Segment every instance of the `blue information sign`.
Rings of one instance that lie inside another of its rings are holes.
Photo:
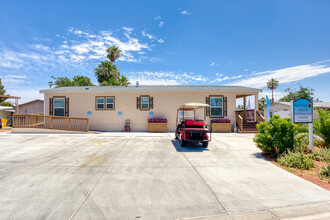
[[[294,123],[312,123],[313,121],[313,104],[310,100],[301,98],[293,102],[293,117]]]

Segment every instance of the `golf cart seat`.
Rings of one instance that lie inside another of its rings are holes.
[[[186,120],[185,122],[186,126],[193,127],[203,127],[205,126],[205,122],[202,120],[195,120],[197,121],[193,120]]]

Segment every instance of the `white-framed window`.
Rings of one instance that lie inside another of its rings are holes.
[[[150,101],[149,97],[145,97],[141,96],[141,104],[140,108],[143,109],[150,109],[150,102],[148,101]]]
[[[210,100],[210,117],[223,117],[223,99],[222,95],[220,98],[220,96],[218,97],[214,96],[213,98],[211,95]]]
[[[56,116],[65,116],[65,99],[64,97],[62,98],[53,98],[53,115]]]
[[[106,109],[114,109],[114,97],[106,97]]]
[[[97,97],[96,100],[96,109],[104,109],[104,97]]]

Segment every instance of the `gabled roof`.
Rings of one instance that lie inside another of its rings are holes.
[[[0,110],[6,111],[7,110],[13,110],[14,108],[13,107],[5,106],[0,106]]]
[[[196,86],[198,85],[155,85],[151,86],[145,85],[135,86],[129,85],[131,86],[96,86],[68,87],[52,88],[50,89],[40,90],[40,93],[90,93],[113,92],[262,92],[262,89],[253,88],[249,87],[237,86],[214,86],[202,85]]]
[[[20,107],[25,105],[30,104],[37,102],[42,102],[42,103],[45,101],[38,99],[28,102],[18,105]]]
[[[313,107],[320,108],[330,108],[330,102],[313,102]],[[280,104],[282,105],[289,106],[291,105],[290,102],[276,102],[272,104],[272,106],[276,104]]]

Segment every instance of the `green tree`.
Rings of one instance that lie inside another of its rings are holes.
[[[92,83],[90,78],[86,76],[82,76],[76,75],[71,79],[67,77],[57,77],[57,78],[53,76],[50,77],[54,80],[53,81],[49,81],[49,84],[50,88],[54,86],[55,88],[62,87],[82,86],[95,86]]]
[[[0,98],[0,105],[3,106],[8,106],[12,107],[13,105],[11,103],[7,102],[5,102],[6,98]],[[4,85],[3,86],[2,82],[0,78],[0,95],[8,95],[10,94],[5,94],[6,92]]]
[[[2,85],[2,81],[0,78],[0,95],[5,95],[6,91],[3,84]],[[5,98],[0,98],[0,104],[6,100]]]
[[[122,75],[122,76],[115,79],[111,79],[107,81],[102,82],[101,85],[102,86],[126,86],[130,84],[131,84],[128,79],[128,78]]]
[[[274,103],[273,92],[273,90],[277,88],[279,84],[279,81],[275,80],[277,79],[271,78],[267,83],[267,88],[272,90],[272,103]]]
[[[115,46],[111,46],[106,49],[107,54],[107,58],[111,61],[102,61],[94,70],[95,75],[99,84],[102,86],[125,86],[130,84],[128,78],[120,74],[118,70],[116,65],[112,64],[120,57],[122,51],[118,49],[119,48]]]
[[[111,46],[106,49],[108,59],[113,63],[114,62],[120,57],[122,51],[118,49],[119,48],[115,46]]]
[[[291,97],[295,97],[295,99],[304,98],[309,99],[307,98],[313,97],[314,93],[314,89],[301,86],[300,86],[299,90],[287,88],[285,91],[286,92],[288,92],[288,94],[280,99],[279,101],[284,102],[289,102],[291,98]],[[317,101],[319,101],[319,99],[314,100]]]
[[[328,147],[330,146],[330,111],[325,109],[321,110],[322,109],[317,109],[318,115],[319,116],[318,120],[314,120],[313,122],[313,126],[314,134],[318,135],[320,137],[324,140],[324,145]]]
[[[258,100],[258,102],[259,110],[263,110],[265,108],[266,104],[266,100],[263,96],[262,98]]]
[[[118,70],[117,71],[117,66],[108,61],[102,61],[101,64],[99,64],[97,68],[94,69],[95,73],[96,78],[97,76],[97,81],[101,84],[108,81],[114,80],[118,78],[120,74]]]

